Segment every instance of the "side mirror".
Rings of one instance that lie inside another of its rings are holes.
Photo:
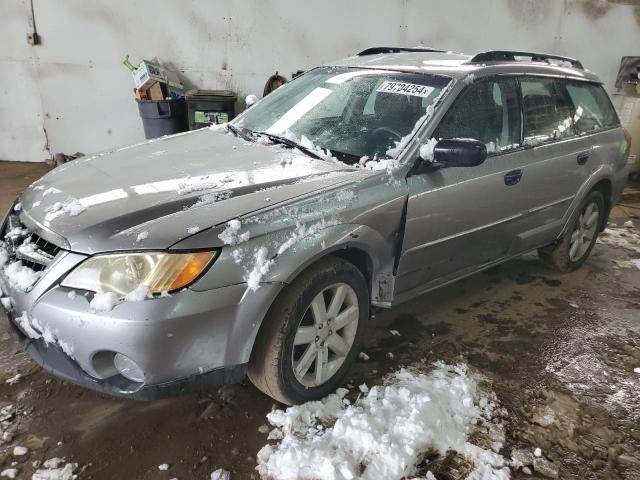
[[[486,145],[475,139],[464,138],[440,139],[433,147],[432,158],[426,161],[422,156],[415,164],[412,173],[417,174],[432,172],[439,169],[449,167],[471,167],[479,165],[483,163],[487,156],[487,152]]]
[[[487,152],[486,145],[475,139],[461,138],[442,139],[435,145],[434,152],[433,166],[444,167],[471,167],[479,165],[483,163],[487,156]]]

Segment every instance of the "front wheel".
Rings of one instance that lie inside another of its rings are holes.
[[[601,226],[604,220],[604,197],[600,191],[594,190],[589,194],[580,207],[571,227],[567,232],[556,244],[545,247],[538,250],[539,255],[543,262],[562,272],[569,272],[577,269],[585,262],[594,246]]]
[[[361,272],[352,264],[337,257],[328,257],[304,272],[282,291],[269,311],[260,331],[249,363],[248,376],[254,385],[268,395],[285,404],[295,404],[321,398],[335,391],[340,385],[357,354],[361,328],[368,317],[369,299],[367,284]]]

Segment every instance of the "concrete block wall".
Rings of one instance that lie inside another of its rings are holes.
[[[91,152],[138,141],[144,137],[132,91],[132,78],[121,62],[127,53],[134,60],[158,56],[165,65],[179,71],[187,87],[235,90],[241,98],[250,93],[261,94],[266,79],[277,70],[288,78],[295,71],[350,55],[370,46],[391,45],[414,46],[420,44],[470,53],[482,50],[502,48],[553,52],[578,57],[590,69],[598,73],[611,91],[621,56],[637,54],[640,43],[640,7],[628,5],[636,2],[597,0],[349,0],[325,0],[321,2],[286,0],[207,1],[201,0],[156,0],[152,3],[139,0],[32,0],[35,22],[42,44],[31,47],[25,37],[31,30],[31,2],[27,0],[0,0],[0,160],[42,161],[54,153]]]

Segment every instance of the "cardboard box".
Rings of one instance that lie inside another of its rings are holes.
[[[154,82],[146,91],[146,97],[151,100],[163,100],[165,97],[163,91],[161,82]]]
[[[180,96],[184,95],[184,88],[177,73],[167,70],[156,63],[145,60],[143,60],[135,71],[132,72],[136,88],[143,91],[147,90],[156,82],[167,85],[169,95],[173,94]]]

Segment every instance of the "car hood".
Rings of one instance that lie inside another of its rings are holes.
[[[55,169],[30,186],[21,198],[21,217],[26,225],[60,239],[66,248],[77,252],[88,253],[139,248],[164,249],[202,230],[252,212],[265,209],[317,190],[355,181],[367,173],[336,162],[313,159],[289,148],[246,141],[222,130],[201,129],[197,131],[154,140],[73,161]]]

